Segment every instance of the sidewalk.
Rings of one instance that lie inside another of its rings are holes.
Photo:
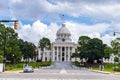
[[[0,72],[3,73],[19,73],[23,72],[23,70],[19,70],[17,71],[10,71]]]
[[[113,74],[120,75],[120,72],[108,72],[103,70],[103,71],[90,69],[86,69],[94,72],[96,72],[106,74]]]

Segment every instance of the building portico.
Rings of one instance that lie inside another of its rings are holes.
[[[71,56],[74,51],[75,53],[75,49],[76,45],[73,43],[60,43],[62,44],[57,43],[53,43],[53,47],[52,45],[53,49],[52,47],[53,51],[52,49],[53,53],[53,56],[52,54],[53,60],[54,61],[71,61]]]

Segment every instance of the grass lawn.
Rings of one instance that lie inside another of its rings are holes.
[[[116,64],[115,65],[111,63],[104,64],[104,71],[106,71],[106,72],[117,72],[117,71],[114,71],[114,67],[117,66],[118,68],[120,68],[120,64]],[[101,70],[99,69],[99,66],[93,67],[93,70]],[[118,71],[118,72],[120,72]]]
[[[104,64],[104,70],[102,71],[108,72],[115,72],[120,73],[120,65],[120,64],[107,63],[105,64],[104,62],[103,66]],[[101,64],[93,64],[91,65],[93,70],[100,70],[99,65]],[[78,67],[84,67],[86,66],[81,66],[79,62],[75,61],[77,62],[73,62],[72,64]],[[115,65],[117,68],[115,69],[119,69],[119,70],[115,71],[114,71]]]
[[[9,63],[6,63],[6,68],[5,66],[6,71],[16,71],[23,70],[23,66],[27,63],[23,62],[20,62],[22,63],[18,63],[14,65]],[[50,61],[46,62],[32,62],[28,63],[28,65],[33,67],[34,68],[38,68],[42,66],[49,66],[53,63]]]

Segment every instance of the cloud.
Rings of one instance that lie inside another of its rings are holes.
[[[103,42],[104,43],[110,45],[110,42],[114,39],[115,39],[113,36],[113,32],[110,33],[112,34],[103,34],[105,33],[109,30],[107,29],[111,29],[111,24],[104,23],[100,23],[92,25],[83,24],[79,23],[70,22],[66,22],[67,27],[70,31],[72,35],[72,38],[73,42],[77,43],[79,37],[82,36],[88,36],[92,38],[98,38],[102,40]]]
[[[15,17],[19,19],[26,19],[35,20],[39,19],[41,20],[47,17],[51,19],[52,21],[52,18],[55,22],[56,21],[55,17],[56,19],[58,16],[58,14],[66,14],[70,16],[76,17],[78,18],[82,16],[85,16],[93,18],[97,20],[111,20],[109,21],[114,20],[119,20],[120,18],[120,1],[118,0],[98,0],[100,1],[92,0],[73,0],[75,1],[71,0],[54,0],[56,1],[48,0],[36,0],[34,1],[30,0],[24,1],[26,0],[10,0],[9,3],[10,10],[11,14],[9,14],[13,17]]]
[[[53,42],[54,42],[56,38],[56,35],[57,31],[61,26],[61,25],[59,26],[55,23],[51,23],[49,26],[43,23],[39,20],[35,21],[32,25],[27,24],[29,25],[21,25],[20,29],[18,30],[19,36],[19,38],[21,38],[27,41],[32,42],[36,45],[38,45],[39,40],[43,37],[46,37],[50,39],[52,43]],[[102,40],[103,40],[104,43],[109,44],[111,43],[109,42],[113,39],[110,35],[106,34],[108,35],[103,35],[101,38],[101,34],[105,32],[108,27],[109,29],[109,24],[101,23],[90,26],[91,25],[82,24],[71,22],[67,22],[65,23],[67,28],[68,28],[71,33],[72,36],[71,37],[73,42],[77,43],[79,37],[84,35],[87,36],[91,37],[92,38],[98,38]]]
[[[98,0],[100,1],[94,0],[51,0],[8,0],[1,0],[0,5],[0,17],[7,16],[11,17],[13,19],[18,19],[19,21],[26,20],[30,20],[34,21],[32,25],[28,24],[21,23],[20,26],[21,26],[18,31],[19,35],[19,37],[23,39],[34,43],[37,45],[40,38],[41,39],[43,37],[47,37],[51,39],[51,41],[54,41],[56,36],[56,32],[60,27],[57,22],[59,22],[60,19],[59,14],[64,14],[73,18],[75,18],[70,20],[66,18],[66,25],[70,31],[72,35],[72,38],[74,42],[77,42],[78,37],[82,35],[87,35],[93,38],[93,37],[97,37],[102,39],[105,43],[109,44],[109,42],[113,39],[112,37],[112,33],[115,31],[120,32],[120,27],[119,29],[120,21],[120,0]],[[77,18],[81,18],[82,17],[86,17],[91,18],[83,23],[78,23],[73,19],[75,19],[81,20]],[[89,22],[88,20],[92,20],[93,22],[93,24],[88,25],[87,23]],[[48,21],[50,24],[49,26],[47,23]],[[105,36],[100,36],[103,34]],[[108,37],[108,42],[107,40]]]
[[[110,46],[111,45],[111,41],[115,39],[115,37],[113,36],[111,36],[107,34],[103,36],[102,35],[101,39],[104,43],[109,45]]]
[[[17,31],[19,35],[19,38],[23,39],[23,40],[31,42],[35,44],[36,45],[38,45],[39,40],[43,37],[47,37],[48,38],[53,42],[55,40],[56,34],[55,34],[58,29],[58,27],[55,23],[51,23],[50,26],[47,26],[47,25],[43,23],[38,20],[34,22],[32,26],[28,24],[29,25],[21,25],[20,29]]]

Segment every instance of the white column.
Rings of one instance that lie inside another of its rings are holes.
[[[71,57],[70,52],[70,47],[68,47],[68,61],[70,61],[70,55]]]
[[[65,49],[64,61],[66,61],[66,46]]]
[[[60,53],[61,51],[60,56],[61,59],[60,59],[62,62],[62,47],[60,47]]]
[[[44,50],[42,51],[43,53],[43,55],[42,58],[43,56],[42,61],[45,61],[45,47]]]
[[[56,54],[57,58],[57,61],[59,61],[58,56],[58,48],[60,47],[57,47],[57,56]]]
[[[53,47],[53,49],[52,60],[55,61],[55,47]]]
[[[38,58],[40,61],[41,57],[41,51],[42,50],[38,49]],[[24,59],[23,58],[23,60],[24,60]]]

